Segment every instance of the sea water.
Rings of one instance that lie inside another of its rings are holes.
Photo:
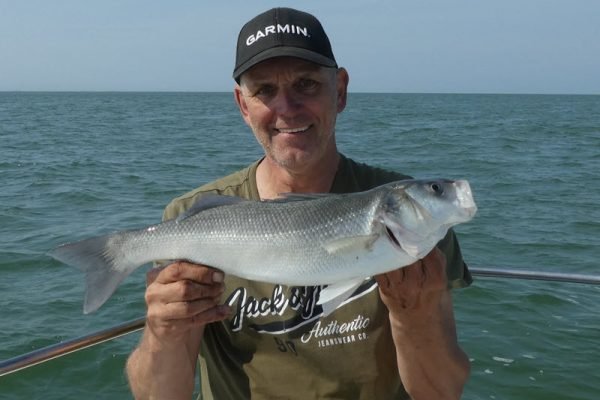
[[[90,315],[82,315],[84,283],[81,272],[50,259],[45,253],[58,244],[116,230],[143,226],[160,220],[163,208],[172,197],[243,167],[261,156],[261,149],[241,119],[230,93],[6,93],[0,93],[0,359],[5,359],[144,315],[145,268],[134,272],[100,310]],[[468,178],[480,210],[474,220],[456,228],[466,262],[473,267],[506,267],[541,271],[599,274],[600,216],[600,96],[411,94],[350,94],[347,109],[339,116],[336,134],[341,152],[354,159],[417,177]],[[453,292],[460,343],[471,359],[472,371],[463,398],[470,400],[497,399],[571,399],[596,400],[600,397],[600,287],[588,285],[477,278],[471,287]],[[131,398],[123,371],[125,360],[141,336],[136,333],[0,378],[0,399]]]

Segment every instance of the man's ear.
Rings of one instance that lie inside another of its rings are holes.
[[[250,125],[249,120],[249,115],[246,100],[242,92],[242,89],[240,85],[236,83],[234,90],[234,97],[235,101],[246,124]]]
[[[347,90],[349,82],[349,77],[348,73],[345,68],[339,68],[336,75],[337,83],[337,112],[340,113],[344,110],[346,106],[347,96]]]

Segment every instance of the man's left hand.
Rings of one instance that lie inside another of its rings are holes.
[[[390,312],[390,317],[394,318],[396,322],[410,324],[414,329],[420,322],[426,324],[432,315],[438,313],[443,294],[447,289],[446,262],[445,256],[438,248],[434,248],[431,252],[422,259],[410,265],[375,277],[378,283],[381,299]]]

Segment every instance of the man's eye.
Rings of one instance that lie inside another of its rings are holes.
[[[255,91],[254,95],[263,97],[266,96],[270,96],[274,95],[275,91],[274,87],[269,85],[265,85],[260,87]]]
[[[302,79],[298,81],[296,85],[297,89],[301,90],[302,91],[308,91],[316,89],[319,85],[320,84],[316,81],[312,79]]]

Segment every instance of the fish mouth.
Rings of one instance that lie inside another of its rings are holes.
[[[457,201],[460,208],[466,214],[468,218],[472,218],[477,212],[477,207],[474,201],[469,183],[465,180],[458,180],[453,183],[456,189]]]

